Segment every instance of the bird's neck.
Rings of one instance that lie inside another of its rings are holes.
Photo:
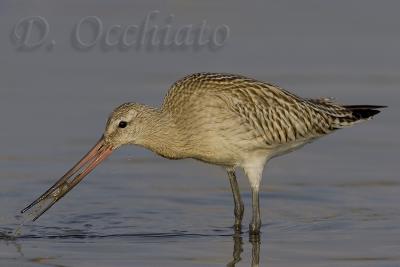
[[[142,118],[143,122],[143,127],[141,137],[137,140],[138,144],[164,157],[172,159],[185,158],[185,143],[171,115],[166,111],[148,107]]]

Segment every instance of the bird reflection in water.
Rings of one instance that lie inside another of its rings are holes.
[[[242,260],[241,255],[243,251],[243,240],[240,234],[239,233],[235,233],[232,237],[233,237],[233,254],[232,252],[233,259],[225,266],[230,267],[235,267],[237,263],[238,263]],[[260,248],[261,244],[260,235],[250,235],[249,242],[252,245],[251,267],[258,267],[259,265],[260,253]]]

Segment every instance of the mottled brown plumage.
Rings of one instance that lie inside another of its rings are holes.
[[[126,103],[115,109],[108,120],[104,136],[90,153],[81,162],[28,208],[50,197],[58,188],[67,186],[67,192],[85,176],[79,175],[69,184],[68,179],[81,168],[92,163],[91,169],[98,164],[97,158],[104,158],[121,145],[130,144],[143,146],[164,157],[172,159],[191,158],[222,166],[227,169],[235,202],[235,228],[240,229],[243,212],[243,206],[234,170],[238,167],[243,168],[249,179],[252,191],[253,211],[250,233],[258,234],[261,224],[259,206],[259,189],[264,165],[271,158],[294,150],[311,141],[337,130],[367,119],[378,113],[381,106],[343,106],[335,103],[328,99],[304,99],[273,85],[238,75],[214,73],[195,73],[175,82],[168,92],[160,109],[150,107],[135,103]],[[66,193],[55,196],[50,206]]]
[[[325,99],[303,99],[276,86],[238,75],[211,73],[197,73],[186,77],[176,82],[171,88],[165,98],[161,109],[161,113],[167,113],[171,116],[176,128],[191,152],[196,158],[194,151],[198,150],[198,159],[229,166],[239,165],[243,160],[243,151],[266,150],[270,157],[286,152],[324,135],[343,127],[349,126],[360,121],[359,117],[355,116],[352,110]],[[214,149],[216,145],[220,146],[227,145],[225,149],[229,151],[234,150],[232,155],[228,155],[227,151]]]

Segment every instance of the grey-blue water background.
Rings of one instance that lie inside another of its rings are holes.
[[[108,115],[115,106],[130,100],[158,106],[171,83],[187,74],[200,71],[240,73],[277,84],[301,96],[308,97],[334,96],[340,102],[351,104],[384,104],[390,107],[375,119],[352,128],[339,131],[294,153],[271,161],[264,172],[261,200],[263,226],[260,247],[260,266],[400,266],[400,181],[398,176],[400,69],[400,3],[396,1],[137,1],[8,1],[0,0],[0,123],[0,234],[8,233],[18,227],[18,211],[29,203],[57,179],[93,145],[102,132]],[[119,150],[39,220],[24,226],[20,236],[14,240],[0,239],[0,266],[224,266],[233,260],[234,240],[232,236],[233,206],[228,180],[221,168],[190,160],[168,161],[138,147],[127,147]],[[224,46],[219,49],[161,51],[144,49],[123,51],[102,49],[98,46],[89,51],[77,51],[70,42],[74,26],[85,16],[98,16],[106,26],[140,24],[151,10],[160,10],[156,22],[160,26],[170,14],[174,14],[173,26],[199,23],[204,19],[212,27],[224,24],[229,26],[230,34]],[[30,52],[19,52],[9,38],[17,20],[27,16],[43,16],[50,25],[49,40],[56,40],[54,47]],[[251,266],[253,246],[244,232],[240,259],[236,266]],[[239,178],[246,207],[245,218],[245,232],[250,218],[250,198],[246,178],[241,174]]]

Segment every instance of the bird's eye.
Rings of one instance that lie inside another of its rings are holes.
[[[127,122],[125,121],[120,121],[118,127],[121,128],[125,128],[127,126]]]

